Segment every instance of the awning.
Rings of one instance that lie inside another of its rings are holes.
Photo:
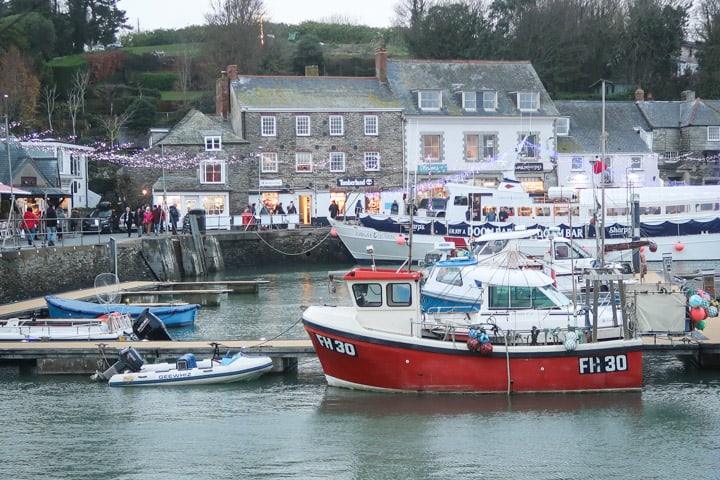
[[[11,187],[4,184],[0,182],[0,194],[5,194],[26,195],[30,195],[31,193],[32,192],[15,187]]]
[[[43,197],[53,197],[57,198],[64,197],[69,197],[72,195],[65,191],[60,188],[54,187],[27,187],[26,185],[25,189],[29,192],[24,196]]]

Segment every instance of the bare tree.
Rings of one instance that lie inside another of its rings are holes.
[[[103,116],[100,121],[102,126],[106,132],[109,139],[109,147],[112,148],[117,144],[120,130],[129,120],[132,116],[132,111],[129,110],[120,115],[112,113],[107,116]]]
[[[703,41],[707,41],[711,37],[713,29],[718,27],[713,23],[720,11],[720,0],[701,0],[694,3],[691,20],[691,31],[694,37]]]
[[[70,115],[72,127],[72,133],[73,137],[77,137],[76,131],[77,119],[78,113],[80,109],[82,101],[82,96],[76,88],[72,88],[68,93],[68,110]]]
[[[85,113],[85,94],[89,80],[90,74],[89,70],[76,70],[72,80],[73,82],[73,89],[77,91],[80,96],[80,100],[83,113]]]
[[[260,22],[265,15],[264,4],[262,0],[210,0],[210,6],[213,13],[206,14],[205,17],[208,24],[218,26],[241,25],[252,25]]]
[[[176,68],[178,76],[178,82],[183,98],[183,104],[187,105],[187,92],[190,86],[191,72],[191,59],[186,48],[181,56],[176,57]]]
[[[52,120],[56,105],[56,101],[58,97],[57,92],[57,85],[53,83],[53,86],[46,85],[42,87],[42,96],[45,103],[48,120],[48,129],[53,132],[53,125]]]

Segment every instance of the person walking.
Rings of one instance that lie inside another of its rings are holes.
[[[287,214],[296,214],[297,212],[296,208],[293,201],[290,201],[290,203],[287,209]]]
[[[33,246],[34,242],[35,235],[39,222],[37,215],[33,212],[32,207],[28,206],[26,211],[23,215],[23,227],[26,231],[28,243],[28,245]]]
[[[145,229],[145,233],[150,236],[153,225],[153,213],[150,207],[151,206],[147,206],[144,213],[143,214],[143,224]]]
[[[50,203],[47,206],[45,213],[45,224],[47,235],[47,246],[54,246],[57,239],[57,215],[54,204]]]
[[[330,216],[334,220],[337,216],[339,211],[339,207],[336,202],[335,200],[332,200],[328,210],[329,210]]]
[[[63,232],[67,232],[66,215],[64,209],[58,204],[55,210],[57,217],[57,238],[61,240],[63,239]]]
[[[281,202],[279,202],[276,206],[274,211],[274,215],[285,215],[285,211],[283,207]]]
[[[358,199],[357,203],[356,201],[355,210],[354,208],[356,220],[359,220],[359,217],[363,210],[362,200]]]
[[[179,221],[180,216],[176,204],[172,204],[169,208],[169,213],[171,224],[172,234],[175,235],[177,234],[177,225]]]
[[[132,231],[132,227],[134,223],[134,216],[132,211],[130,207],[126,206],[125,210],[123,223],[127,231],[127,236],[131,238]]]
[[[399,212],[399,205],[397,201],[398,200],[394,200],[391,206],[391,215],[397,215]]]
[[[141,207],[138,207],[135,212],[134,217],[134,219],[138,235],[138,237],[142,237],[144,217],[143,212]]]
[[[163,215],[161,204],[157,204],[152,212],[152,221],[153,229],[155,236],[159,235],[161,223]]]

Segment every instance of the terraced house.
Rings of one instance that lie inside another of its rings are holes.
[[[302,77],[238,75],[235,65],[226,69],[227,98],[225,103],[222,85],[218,92],[218,110],[227,113],[235,132],[253,145],[257,183],[248,189],[249,202],[259,207],[264,204],[270,209],[281,203],[285,210],[291,201],[296,205],[301,225],[320,222],[328,216],[328,208],[332,201],[339,205],[340,211],[352,216],[359,199],[363,211],[374,212],[390,211],[393,199],[401,198],[404,178],[403,131],[402,108],[385,81],[374,77],[332,77],[311,75]]]

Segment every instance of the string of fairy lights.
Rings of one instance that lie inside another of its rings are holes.
[[[90,145],[83,145],[94,149],[86,154],[89,161],[106,162],[129,168],[165,168],[175,170],[186,170],[197,169],[205,161],[221,160],[230,165],[254,160],[259,154],[242,155],[225,152],[223,159],[208,157],[204,153],[192,154],[182,151],[166,151],[161,155],[149,148],[139,149],[129,143],[110,146],[100,141]],[[417,174],[417,192],[431,191],[448,183],[464,183],[480,175],[486,174],[490,171],[496,171],[510,160],[520,159],[519,152],[523,149],[530,149],[538,153],[538,157],[545,155],[552,159],[557,159],[557,152],[544,148],[540,145],[530,143],[524,138],[513,150],[502,152],[490,159],[478,162],[470,168],[460,172],[445,174],[429,173]],[[76,138],[69,136],[63,138],[53,137],[51,131],[42,131],[14,137],[19,142],[46,141],[50,139],[70,144],[75,143]],[[688,152],[671,157],[674,162],[699,162],[718,161],[720,155],[705,156],[699,157],[696,153]],[[330,169],[331,165],[330,155],[320,157],[312,156],[312,171],[316,172],[323,169]],[[398,173],[404,166],[395,161],[386,165],[380,164],[380,171],[388,173]],[[285,156],[277,159],[278,171],[282,168],[296,168],[295,160]],[[48,146],[40,146],[34,149],[52,151],[54,147]],[[10,124],[10,130],[22,126],[18,121]],[[365,159],[360,157],[359,161],[364,164]]]

